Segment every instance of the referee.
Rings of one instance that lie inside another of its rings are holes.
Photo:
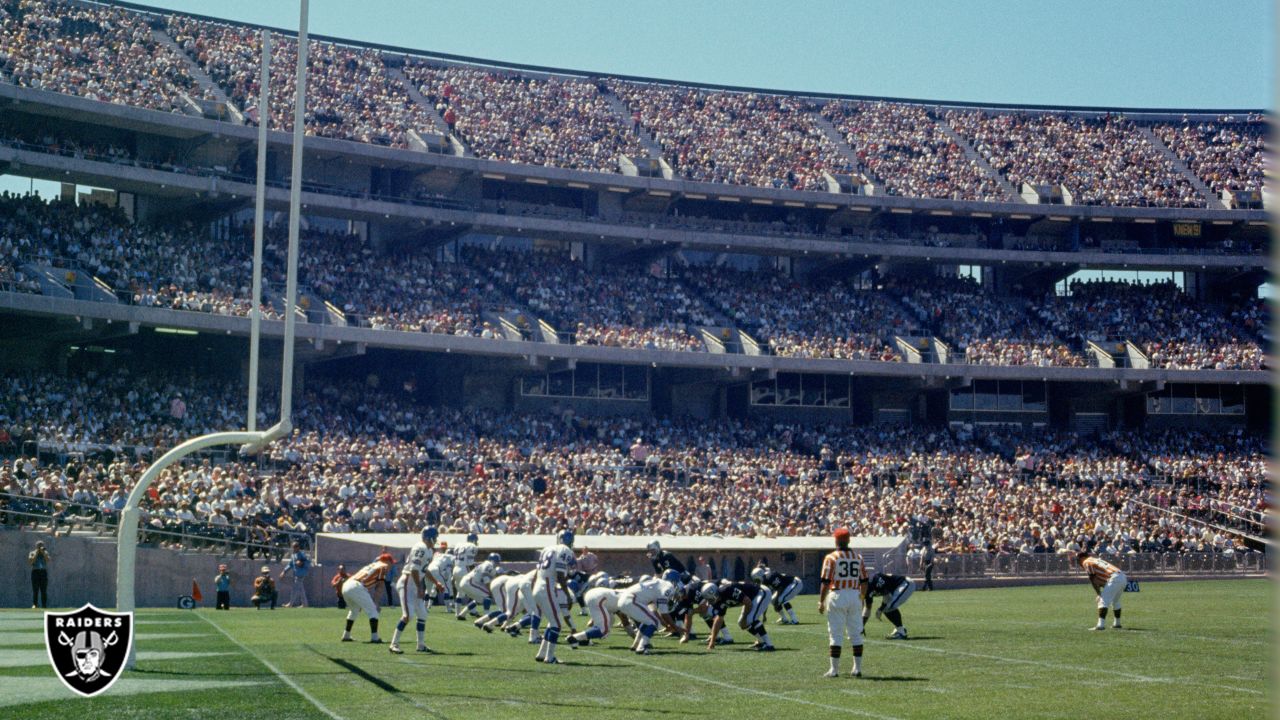
[[[830,668],[825,677],[834,678],[839,676],[839,660],[844,639],[848,639],[853,651],[853,666],[850,677],[862,677],[863,632],[862,609],[867,580],[866,570],[860,554],[850,549],[850,531],[846,528],[839,528],[833,534],[837,549],[823,558],[820,580],[821,587],[818,611],[826,614],[829,632]]]

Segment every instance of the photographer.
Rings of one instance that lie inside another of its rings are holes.
[[[32,608],[47,608],[48,602],[47,594],[48,584],[48,568],[51,557],[45,548],[45,544],[41,541],[36,543],[35,549],[29,555],[29,564],[31,568],[32,600]]]

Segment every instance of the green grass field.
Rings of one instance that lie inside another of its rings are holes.
[[[46,661],[39,614],[28,610],[0,611],[0,717],[65,719],[178,718],[347,718],[555,718],[740,717],[765,713],[767,717],[966,718],[1261,718],[1270,715],[1271,589],[1267,580],[1145,583],[1140,594],[1127,594],[1124,631],[1087,632],[1094,619],[1093,595],[1087,585],[917,593],[903,609],[911,641],[885,641],[888,623],[870,622],[863,678],[822,679],[827,664],[825,628],[810,596],[800,601],[801,626],[769,626],[779,652],[761,655],[736,644],[708,652],[702,645],[659,638],[653,655],[637,656],[626,650],[627,637],[618,631],[601,645],[575,651],[561,644],[562,666],[535,664],[527,639],[485,634],[434,609],[428,624],[428,643],[438,654],[392,656],[383,646],[338,642],[344,614],[336,609],[199,611],[145,610],[137,613],[138,666],[103,696],[83,700],[63,688]],[[384,615],[384,637],[389,637],[395,616]],[[356,639],[369,637],[364,620],[356,625]]]

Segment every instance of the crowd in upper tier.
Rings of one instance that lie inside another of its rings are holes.
[[[1237,311],[1215,312],[1212,304],[1198,303],[1171,282],[1142,285],[1110,281],[1074,282],[1068,295],[1047,297],[1039,307],[1039,315],[1062,336],[1097,341],[1129,340],[1137,345],[1152,367],[1179,369],[1261,369],[1265,356],[1258,339],[1265,326],[1257,321],[1264,309],[1259,301],[1250,301]]]
[[[1196,300],[1172,283],[1143,285],[1115,282],[1074,283],[1067,294],[1034,299],[995,295],[969,279],[901,276],[838,278],[817,274],[805,280],[772,270],[682,263],[673,258],[648,264],[600,261],[594,269],[564,252],[469,245],[430,252],[392,243],[378,251],[357,235],[327,232],[317,227],[303,232],[299,258],[300,307],[316,321],[402,331],[513,339],[549,339],[536,327],[541,319],[562,343],[674,351],[707,351],[707,332],[723,342],[734,328],[745,331],[763,352],[783,356],[896,362],[905,359],[897,338],[939,337],[951,353],[933,360],[991,365],[1076,366],[1091,365],[1088,341],[1133,341],[1153,366],[1180,369],[1262,369],[1268,333],[1266,305],[1257,299],[1238,299],[1225,304]],[[240,227],[216,239],[207,230],[184,225],[158,227],[132,223],[119,208],[0,195],[0,282],[21,292],[42,292],[38,268],[66,287],[91,284],[110,289],[121,301],[145,306],[243,316],[250,311],[251,233]],[[284,233],[271,227],[264,250],[264,316],[278,319],[283,311]]]
[[[315,379],[296,405],[294,436],[270,447],[264,457],[221,464],[198,460],[164,471],[145,504],[144,527],[202,532],[250,523],[290,531],[413,531],[426,520],[450,531],[513,533],[575,528],[582,534],[819,535],[845,524],[859,534],[909,534],[921,522],[939,528],[941,543],[954,549],[1012,553],[1061,552],[1087,539],[1118,552],[1234,548],[1232,535],[1203,525],[1244,521],[1241,531],[1263,534],[1258,514],[1267,508],[1263,441],[1242,431],[1146,433],[1124,431],[1091,436],[1040,430],[789,424],[757,419],[582,418],[559,408],[543,414],[513,414],[420,405],[410,388],[372,376],[362,381]],[[0,455],[9,456],[33,442],[63,457],[61,464],[22,458],[0,466],[0,493],[84,504],[75,513],[114,516],[144,465],[140,460],[180,438],[241,424],[243,391],[236,383],[118,369],[63,375],[43,371],[0,375]],[[265,397],[262,423],[273,411]]]
[[[1155,126],[1155,131],[1168,148],[1172,151],[1216,193],[1232,191],[1260,191],[1263,187],[1266,134],[1266,125],[1261,117],[1250,117],[1244,122],[1227,115],[1214,122],[1193,122],[1185,121],[1180,124],[1163,124]]]
[[[971,200],[1005,200],[1008,195],[973,151],[1021,192],[1021,183],[1064,186],[1078,205],[1204,207],[1205,199],[1132,120],[1109,114],[1092,117],[1057,114],[942,109],[913,103],[833,101],[824,104],[792,96],[712,90],[602,78],[549,77],[508,70],[453,64],[327,41],[310,43],[307,128],[310,134],[404,148],[410,146],[410,131],[451,133],[475,156],[503,161],[620,173],[619,156],[644,159],[660,153],[676,177],[700,181],[812,191],[828,190],[824,173],[852,175],[873,182],[890,195]],[[297,42],[288,36],[275,35],[269,108],[257,108],[260,30],[229,23],[61,0],[0,0],[0,78],[17,85],[168,112],[201,113],[195,102],[228,97],[250,123],[269,116],[273,128],[291,128]],[[1154,134],[1213,191],[1260,188],[1266,127],[1262,117],[1155,124]]]
[[[833,122],[857,157],[859,173],[868,173],[892,195],[949,199],[1003,201],[1007,199],[996,181],[974,160],[966,156],[964,149],[953,139],[923,106],[878,101],[874,102],[844,103],[832,101],[823,108],[822,114]]]

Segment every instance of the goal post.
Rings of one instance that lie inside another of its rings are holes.
[[[271,119],[270,108],[263,102],[258,109],[259,133],[259,161],[256,205],[253,306],[251,310],[251,364],[253,368],[249,400],[248,430],[211,433],[190,439],[167,451],[147,468],[131,490],[121,515],[117,533],[116,608],[121,612],[134,610],[136,606],[135,584],[138,529],[141,503],[152,484],[166,468],[195,452],[215,446],[239,445],[243,454],[255,452],[292,431],[292,393],[296,323],[297,270],[299,249],[300,205],[308,49],[308,0],[300,0],[300,19],[296,71],[295,104],[293,116],[289,233],[279,422],[265,431],[256,431],[256,386],[262,253],[262,217],[265,200],[264,164],[266,128]],[[270,42],[265,30],[263,34],[262,98],[268,98]],[[131,644],[125,668],[134,669],[136,662],[136,644]]]

